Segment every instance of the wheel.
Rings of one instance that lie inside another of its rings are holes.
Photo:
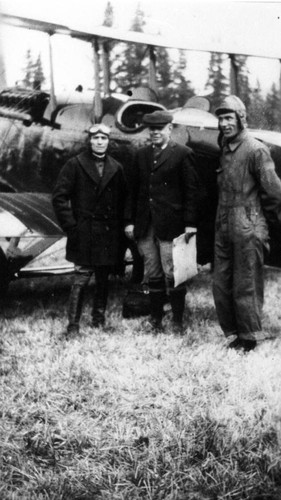
[[[6,256],[2,248],[0,246],[0,299],[4,299],[5,298],[7,294],[10,281],[10,275],[8,261]]]

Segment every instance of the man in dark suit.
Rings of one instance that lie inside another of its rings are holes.
[[[110,271],[118,262],[120,238],[123,231],[123,211],[124,203],[127,192],[125,179],[122,166],[107,153],[109,142],[110,128],[103,124],[95,124],[89,130],[89,150],[70,159],[61,170],[53,194],[53,206],[60,225],[67,235],[66,258],[75,264],[75,271],[73,284],[70,295],[68,317],[67,336],[79,334],[79,324],[82,308],[84,290],[92,275],[95,274],[95,289],[92,314],[92,324],[94,328],[104,324],[108,292],[108,278]]]
[[[137,152],[134,171],[134,178],[130,200],[126,210],[126,222],[125,233],[130,238],[136,238],[139,250],[144,258],[145,276],[148,281],[151,306],[151,323],[153,330],[162,331],[163,307],[167,291],[170,299],[173,315],[174,330],[182,333],[182,323],[185,301],[186,285],[174,286],[172,251],[173,239],[185,232],[187,241],[196,232],[198,187],[195,166],[194,154],[190,148],[171,142],[172,124],[172,115],[166,111],[156,111],[152,113],[144,115],[143,122],[148,127],[152,144],[142,148]]]

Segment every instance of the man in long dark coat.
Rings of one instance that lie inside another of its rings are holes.
[[[79,324],[82,308],[84,290],[94,272],[95,275],[95,289],[92,315],[93,327],[104,324],[108,292],[108,278],[110,270],[118,263],[120,234],[122,230],[123,207],[126,195],[126,184],[122,167],[117,161],[107,154],[110,130],[105,124],[95,124],[89,130],[89,150],[82,153],[69,160],[61,170],[53,194],[53,206],[60,225],[67,235],[66,258],[75,264],[74,280],[70,295],[67,334],[79,334]]]
[[[198,185],[193,151],[189,148],[171,141],[172,123],[172,115],[165,111],[157,111],[144,115],[143,122],[149,129],[152,144],[141,148],[137,153],[135,164],[131,201],[126,210],[126,223],[125,232],[129,238],[136,238],[140,252],[144,257],[145,275],[148,280],[151,306],[151,324],[153,329],[157,331],[162,330],[163,307],[167,289],[169,296],[173,314],[174,331],[181,333],[186,291],[185,285],[174,286],[172,250],[174,238],[185,232],[187,241],[191,234],[196,233],[197,213]]]

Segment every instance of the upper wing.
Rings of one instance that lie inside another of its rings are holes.
[[[199,34],[196,40],[189,34],[187,29],[185,34],[179,33],[174,33],[172,36],[154,35],[131,31],[124,31],[114,28],[102,26],[94,26],[92,30],[88,31],[77,30],[63,25],[2,13],[2,21],[11,25],[23,28],[38,30],[50,34],[55,34],[66,35],[86,41],[92,41],[95,37],[99,37],[104,40],[113,40],[159,47],[174,48],[194,51],[213,52],[231,54],[241,54],[249,56],[264,57],[281,59],[281,51],[280,47],[277,43],[269,49],[263,44],[250,43],[246,44],[243,36],[241,37],[238,30],[239,35],[233,42],[216,36],[212,40],[208,40],[203,36]]]
[[[35,236],[55,236],[59,237],[63,236],[63,232],[60,227],[56,219],[51,202],[51,195],[40,193],[0,193],[0,237]],[[13,223],[10,214],[18,220],[21,224]]]

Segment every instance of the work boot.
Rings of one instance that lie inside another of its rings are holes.
[[[242,343],[244,352],[248,352],[252,350],[257,346],[257,342],[254,340],[244,340],[243,338]]]
[[[161,333],[165,330],[164,329],[162,322],[162,318],[156,318],[151,315],[149,319],[149,324],[151,328],[155,334],[160,333]]]
[[[186,291],[185,287],[181,287],[177,288],[170,288],[170,299],[172,310],[173,316],[172,321],[172,325],[174,333],[182,335],[184,331],[183,324],[183,316],[185,304],[185,299]]]
[[[243,348],[243,340],[238,337],[236,337],[233,341],[228,344],[227,348],[231,349],[238,350]]]
[[[66,337],[76,337],[80,332],[79,325],[68,325],[65,333]]]
[[[172,329],[174,334],[177,335],[181,336],[184,335],[184,327],[182,321],[180,322],[174,321],[173,319],[172,324]]]
[[[104,325],[105,323],[105,308],[98,307],[94,307],[93,309],[92,316],[92,324],[93,328],[97,328]]]
[[[105,324],[105,312],[107,303],[108,293],[108,272],[107,268],[100,266],[96,271],[96,281],[94,295],[93,299],[92,320],[92,325],[95,329]]]
[[[100,291],[96,290],[94,297],[92,313],[92,327],[97,328],[104,325],[105,321],[105,315],[106,303],[107,301],[105,297],[103,297],[99,296],[98,292]]]
[[[252,350],[257,346],[257,342],[253,340],[246,340],[238,337],[232,341],[227,347],[235,350],[238,351],[248,352]]]
[[[69,299],[68,314],[68,324],[66,334],[67,336],[72,335],[79,335],[79,324],[82,311],[83,300],[84,296],[84,286],[78,285],[72,285],[71,291]]]
[[[150,324],[155,333],[159,333],[159,332],[163,331],[162,319],[163,317],[163,308],[166,295],[165,286],[165,281],[162,279],[149,279],[149,291],[150,305],[151,313],[149,321]]]

